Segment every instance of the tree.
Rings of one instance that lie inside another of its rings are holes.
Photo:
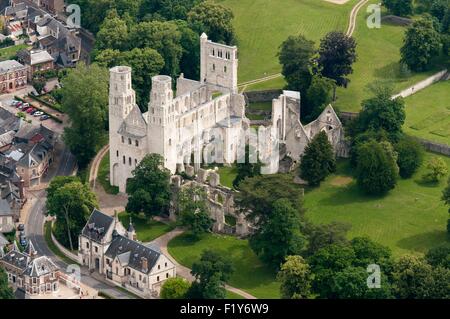
[[[237,174],[233,182],[233,187],[238,188],[240,183],[247,178],[261,175],[261,170],[262,164],[257,153],[255,154],[251,153],[257,158],[255,159],[250,156],[250,145],[246,145],[245,150],[244,159],[238,159],[236,166],[237,170]],[[254,150],[253,146],[251,150]]]
[[[406,118],[405,111],[404,100],[401,98],[391,99],[392,91],[388,88],[383,86],[376,89],[375,96],[362,102],[362,110],[355,121],[352,134],[355,135],[370,130],[376,132],[383,130],[388,133],[389,139],[394,142],[398,140],[402,132],[402,127]]]
[[[142,212],[149,218],[160,214],[166,213],[168,209],[170,198],[170,184],[169,180],[171,172],[164,167],[164,160],[161,155],[152,153],[154,154],[147,154],[132,172],[132,177],[128,179],[126,189],[129,196],[126,208],[127,212],[138,214]]]
[[[78,248],[78,237],[86,223],[89,215],[95,207],[98,207],[96,195],[90,191],[89,187],[77,180],[73,181],[60,179],[57,179],[53,185],[53,181],[49,184],[52,191],[47,198],[47,214],[56,217],[56,221],[54,227],[54,234],[60,243],[73,250]]]
[[[444,160],[438,157],[433,157],[428,161],[426,166],[427,170],[427,171],[422,177],[425,182],[433,183],[437,183],[438,182],[447,175],[448,171],[447,165],[446,164]]]
[[[306,245],[306,239],[300,230],[300,221],[298,213],[292,205],[287,199],[279,199],[273,203],[271,215],[266,223],[260,226],[250,238],[249,242],[250,246],[259,257],[273,268],[278,269],[287,256],[292,255],[298,255],[302,253]]]
[[[190,284],[186,279],[178,277],[173,277],[175,278],[170,278],[165,281],[161,288],[161,292],[160,295],[161,299],[185,299],[188,291],[191,285]]]
[[[282,73],[287,83],[287,89],[293,90],[301,92],[302,96],[306,96],[306,93],[311,83],[313,63],[312,61],[315,50],[313,41],[307,40],[302,34],[297,36],[289,36],[280,46],[278,55],[279,61],[282,66]],[[301,115],[304,116],[309,115],[306,113]]]
[[[392,271],[393,263],[390,249],[384,246],[373,241],[367,237],[356,237],[351,240],[350,244],[354,250],[356,259],[354,261],[352,265],[358,267],[367,268],[368,265],[375,264],[379,265],[383,273],[389,273]]]
[[[104,135],[107,124],[108,90],[109,75],[107,70],[96,65],[85,66],[83,63],[77,63],[77,67],[71,70],[67,76],[62,80],[63,86],[61,92],[63,96],[62,101],[62,108],[67,113],[70,118],[70,127],[65,127],[63,137],[66,144],[70,150],[76,157],[80,168],[84,168],[96,153],[97,148],[100,144]]]
[[[382,4],[393,14],[399,16],[405,17],[411,15],[413,12],[413,4],[412,0],[382,0]]]
[[[318,75],[313,75],[311,83],[306,93],[306,99],[307,103],[303,103],[301,110],[305,109],[302,114],[302,118],[304,118],[308,121],[316,118],[320,115],[327,105],[331,103],[333,99],[333,93],[336,86],[334,80]]]
[[[232,10],[214,2],[210,1],[205,1],[192,8],[192,9],[188,14],[188,22],[192,29],[199,34],[206,33],[212,41],[229,45],[235,41],[234,29],[232,24],[232,20],[234,17]]]
[[[46,84],[46,79],[43,77],[37,76],[39,77],[33,77],[32,81],[32,85],[38,94],[39,95],[41,94]]]
[[[361,145],[358,148],[356,173],[358,186],[365,192],[372,195],[382,195],[394,188],[397,182],[398,168],[396,161],[382,145],[382,144],[372,140]]]
[[[125,50],[129,45],[129,38],[128,27],[125,21],[120,18],[115,10],[111,10],[101,25],[99,31],[96,36],[95,47],[95,51],[101,51],[106,49],[119,50]]]
[[[357,60],[356,49],[356,43],[354,39],[344,34],[343,32],[334,31],[327,34],[321,41],[319,51],[318,65],[321,70],[321,74],[326,77],[335,80],[338,86],[346,86],[349,81],[345,76],[353,73],[352,64]]]
[[[398,298],[406,299],[419,299],[440,298],[444,297],[438,295],[443,291],[440,289],[441,283],[437,281],[437,274],[441,279],[442,275],[439,270],[437,273],[433,268],[422,259],[415,256],[403,256],[394,264],[393,279],[393,284],[395,293]],[[449,282],[447,277],[446,285]],[[447,295],[448,293],[448,286],[447,288]]]
[[[408,178],[412,176],[418,169],[422,165],[424,156],[424,151],[422,145],[417,141],[411,138],[406,136],[402,136],[398,142],[394,146],[395,150],[398,154],[397,163],[399,167],[399,173],[402,178]]]
[[[330,174],[336,170],[336,161],[332,145],[331,145],[325,132],[322,131],[316,135],[306,147],[304,153],[301,158],[300,169],[300,177],[308,182],[312,186],[317,186]]]
[[[214,222],[209,215],[209,210],[207,206],[207,195],[205,190],[198,186],[191,186],[183,189],[180,193],[178,199],[180,221],[182,225],[188,227],[194,236],[196,237],[211,230]]]
[[[133,27],[131,32],[132,34],[131,41],[135,47],[143,49],[146,48],[151,48],[157,51],[164,58],[164,66],[161,71],[163,73],[175,77],[179,74],[179,66],[182,53],[182,47],[180,43],[181,39],[181,34],[175,23],[171,22],[153,21],[142,22]]]
[[[192,299],[224,299],[226,295],[225,284],[230,278],[234,270],[234,268],[230,261],[214,251],[210,250],[204,250],[199,261],[193,263],[191,273],[196,279],[192,284],[188,292],[187,296]]]
[[[0,300],[5,299],[15,299],[14,296],[14,294],[12,288],[9,286],[8,279],[7,275],[3,268],[0,265]]]
[[[255,223],[255,225],[261,225],[268,221],[272,213],[273,205],[278,199],[284,198],[289,200],[293,207],[300,215],[303,211],[302,204],[303,191],[298,185],[294,184],[291,177],[286,174],[278,174],[276,175],[263,175],[257,176],[243,180],[240,184],[239,191],[235,196],[235,201],[243,210],[247,214],[247,218]]]
[[[448,211],[450,215],[450,176],[448,180],[447,186],[443,191],[442,199],[447,206],[449,206],[449,210]],[[447,221],[447,231],[450,235],[450,217]]]
[[[441,45],[441,38],[438,32],[434,28],[432,19],[426,18],[422,18],[422,19],[415,21],[406,31],[403,45],[400,51],[401,53],[401,62],[405,63],[411,70],[418,71],[423,71],[429,69],[433,57],[437,56],[439,54]]]
[[[175,21],[181,34],[181,38],[180,43],[182,47],[182,54],[180,62],[180,68],[186,78],[193,79],[200,79],[200,49],[199,38],[197,34],[189,27],[187,22],[182,20]]]
[[[304,259],[300,256],[287,256],[285,261],[277,275],[277,280],[281,282],[280,290],[281,292],[281,297],[284,299],[304,299],[310,297],[311,291],[312,274],[309,266]]]
[[[438,246],[440,247],[435,247],[431,249],[426,253],[425,258],[428,263],[433,267],[443,267],[449,269],[450,269],[450,247],[446,246]]]
[[[144,17],[148,15],[158,15],[167,20],[173,20],[180,19],[185,20],[189,11],[197,4],[204,0],[179,0],[175,1],[171,0],[143,0],[140,10],[141,12],[141,17]]]
[[[347,242],[347,234],[351,227],[351,225],[346,223],[337,222],[333,222],[329,224],[312,225],[311,224],[307,234],[308,236],[308,255],[312,255],[321,249],[329,245],[336,244],[343,244]]]

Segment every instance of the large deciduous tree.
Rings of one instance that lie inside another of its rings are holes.
[[[70,126],[65,127],[63,137],[70,150],[77,158],[79,167],[84,168],[96,153],[97,148],[100,144],[104,135],[107,124],[108,94],[108,86],[109,78],[107,70],[94,64],[86,67],[81,61],[75,69],[71,70],[67,76],[63,79],[62,97],[62,106],[64,110],[70,118]]]
[[[179,216],[181,224],[189,229],[194,236],[198,236],[211,230],[214,221],[210,217],[207,205],[207,195],[205,190],[198,186],[183,188],[178,197]]]
[[[314,42],[306,39],[302,34],[297,36],[290,36],[281,44],[278,55],[279,61],[282,66],[282,73],[287,83],[287,89],[293,90],[301,92],[302,96],[306,96],[306,93],[311,83],[312,75],[313,61],[312,61],[315,51],[314,46]]]
[[[401,53],[401,61],[407,65],[411,70],[418,71],[423,71],[429,68],[431,64],[432,58],[439,54],[441,46],[441,37],[437,30],[436,31],[431,18],[423,18],[422,19],[415,21],[407,30],[405,34],[404,43],[400,51]]]
[[[313,76],[310,85],[306,92],[306,99],[307,103],[302,103],[301,112],[302,112],[301,116],[308,122],[318,117],[323,111],[328,104],[332,102],[333,98],[333,93],[336,86],[334,80],[324,77],[317,74]]]
[[[338,86],[346,86],[349,80],[345,77],[353,72],[352,64],[357,60],[356,47],[356,43],[353,38],[346,35],[342,32],[332,31],[325,36],[321,41],[319,51],[318,64],[322,75],[328,78],[335,80]]]
[[[313,275],[307,262],[300,256],[287,256],[286,259],[277,275],[277,278],[281,283],[280,289],[281,293],[281,297],[284,299],[305,299],[311,297],[311,284]]]
[[[132,172],[132,177],[128,179],[126,189],[129,196],[126,208],[127,212],[138,214],[142,212],[147,216],[150,217],[166,213],[168,210],[170,198],[170,171],[164,167],[164,160],[160,154],[147,154]]]
[[[392,152],[381,144],[373,140],[358,146],[357,152],[357,164],[356,173],[358,186],[365,192],[372,195],[382,195],[394,188],[397,183],[398,172],[398,168],[395,157],[393,157]],[[388,144],[388,142],[383,142]]]
[[[179,19],[186,20],[188,12],[196,5],[204,0],[179,0],[175,1],[171,0],[142,0],[142,4],[140,10],[140,14],[145,20],[147,16],[150,18],[159,16],[164,19],[169,20],[174,20]]]
[[[161,292],[160,295],[161,299],[185,299],[188,291],[191,285],[190,284],[186,279],[178,277],[174,278],[170,278],[165,281],[161,288]]]
[[[108,49],[125,50],[130,44],[128,40],[129,36],[128,27],[125,21],[120,18],[115,10],[111,10],[101,25],[99,31],[96,36],[95,49],[97,52],[103,50]]]
[[[205,250],[202,254],[200,260],[193,263],[191,273],[196,279],[192,284],[186,296],[191,299],[225,299],[226,293],[225,284],[230,278],[234,270],[234,268],[231,262],[216,252],[211,250]]]
[[[332,145],[331,145],[325,132],[322,131],[318,134],[317,134],[307,146],[304,153],[301,158],[300,169],[300,177],[308,182],[312,186],[318,186],[328,175],[336,170],[336,161]]]
[[[238,188],[240,183],[247,178],[261,175],[261,169],[263,165],[258,157],[258,153],[253,151],[255,149],[251,146],[246,144],[245,150],[244,159],[238,159],[236,166],[237,170],[237,174],[233,182],[233,187]],[[252,154],[249,153],[252,149]]]
[[[273,203],[271,214],[267,222],[260,226],[250,238],[250,246],[261,259],[273,268],[278,269],[288,255],[300,255],[304,250],[306,246],[306,238],[301,232],[300,218],[298,212],[287,199],[279,199]]]
[[[416,140],[406,136],[402,136],[398,142],[394,146],[395,150],[398,154],[397,164],[398,164],[400,170],[399,173],[402,178],[408,178],[412,176],[418,169],[422,165],[424,156],[424,150],[422,145]]]
[[[232,10],[211,1],[205,1],[192,8],[192,9],[188,14],[188,21],[192,29],[196,31],[199,35],[205,32],[212,41],[222,43],[229,45],[235,42],[235,38],[234,29],[232,24],[232,20],[234,16]]]
[[[433,183],[437,183],[447,175],[448,171],[447,165],[444,160],[438,157],[433,157],[427,162],[426,167],[427,171],[426,172],[422,177],[425,182]]]
[[[82,183],[78,180],[72,180],[66,177],[57,177],[51,182],[49,187],[50,191],[47,198],[47,211],[48,215],[57,217],[54,227],[54,234],[60,243],[73,250],[78,248],[78,237],[82,229],[85,225],[88,217],[94,208],[98,206],[96,195],[92,192],[87,185]]]
[[[352,133],[355,136],[360,133],[370,130],[377,132],[383,130],[388,133],[390,140],[394,142],[398,140],[402,132],[402,127],[406,118],[405,111],[404,100],[400,97],[392,99],[392,91],[386,87],[380,87],[375,92],[375,96],[362,102],[362,111],[361,111],[353,124]]]
[[[388,11],[395,15],[399,16],[403,16],[403,17],[411,15],[413,12],[413,1],[411,0],[382,0],[382,4],[388,9]]]

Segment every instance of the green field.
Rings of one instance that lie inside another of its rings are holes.
[[[367,235],[376,241],[391,248],[395,256],[406,254],[420,254],[425,252],[429,249],[444,243],[450,243],[446,233],[446,227],[448,216],[447,210],[440,198],[445,184],[443,180],[438,186],[421,183],[421,177],[424,172],[423,168],[410,179],[399,181],[397,187],[387,195],[383,197],[371,197],[363,194],[358,188],[350,174],[351,170],[347,161],[340,162],[337,173],[331,176],[318,188],[306,192],[305,199],[305,205],[309,219],[316,223],[328,223],[334,221],[349,222],[352,226],[349,235],[351,237]],[[450,158],[442,157],[446,162],[450,169]],[[427,153],[427,159],[437,155]]]
[[[110,166],[109,161],[109,153],[108,151],[102,159],[99,166],[98,173],[98,180],[104,189],[106,193],[111,194],[118,194],[120,189],[116,186],[112,186],[109,181]]]
[[[213,249],[219,251],[226,258],[233,263],[235,270],[229,282],[231,286],[242,289],[258,298],[279,298],[279,283],[275,280],[275,276],[274,272],[262,264],[250,248],[247,240],[243,240],[235,237],[215,234],[207,234],[197,241],[193,240],[189,235],[183,234],[170,241],[168,245],[168,250],[171,256],[175,258],[179,263],[187,267],[191,268],[192,264],[199,259],[202,252],[206,249]]]
[[[237,170],[235,166],[231,166],[223,166],[219,167],[219,169],[218,173],[220,176],[220,184],[227,187],[232,188],[233,188],[233,182],[237,174]]]
[[[406,111],[406,119],[404,127],[404,131],[410,135],[419,137],[439,143],[450,145],[450,81],[444,81],[435,84],[405,99]]]
[[[322,0],[285,0],[281,1],[267,0],[215,0],[232,9],[234,14],[234,26],[237,34],[239,53],[239,83],[278,73],[281,69],[276,56],[280,44],[290,35],[303,34],[310,39],[317,42],[328,32],[332,30],[345,30],[348,23],[348,14],[357,0],[350,0],[346,5],[335,5]],[[276,79],[277,83],[282,83],[282,79]],[[261,87],[261,84],[256,87]]]
[[[174,225],[170,225],[160,222],[153,220],[148,220],[147,218],[139,216],[140,217],[133,216],[132,221],[137,234],[137,240],[144,242],[148,242],[152,241],[157,238],[174,229]],[[119,219],[126,229],[128,229],[130,218],[130,214],[123,212],[119,214]]]
[[[20,44],[22,45],[19,45],[3,48],[0,49],[0,61],[13,59],[15,58],[18,51],[24,49],[28,47],[28,45],[24,44]]]
[[[359,11],[356,30],[353,35],[357,42],[357,51],[358,59],[353,66],[354,73],[349,76],[351,82],[347,88],[338,88],[337,93],[338,100],[333,104],[343,111],[359,111],[362,101],[371,95],[368,85],[375,82],[388,84],[396,93],[418,82],[442,69],[436,64],[429,72],[415,73],[401,70],[400,63],[400,49],[403,43],[405,27],[394,25],[384,24],[378,29],[369,29],[366,24],[367,15],[366,8],[370,3],[375,3],[380,2],[371,0],[368,4]]]

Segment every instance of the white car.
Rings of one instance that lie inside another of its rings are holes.
[[[37,117],[40,116],[41,116],[45,113],[41,111],[38,111],[34,113],[33,116]]]

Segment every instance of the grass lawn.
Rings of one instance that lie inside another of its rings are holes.
[[[430,140],[439,143],[450,145],[450,81],[441,81],[405,99],[406,111],[406,120],[403,129],[407,134]]]
[[[440,198],[445,185],[444,181],[437,185],[423,184],[420,179],[424,172],[423,166],[411,179],[399,180],[397,187],[387,195],[383,197],[371,197],[364,194],[359,190],[355,182],[351,177],[351,169],[346,160],[339,163],[337,173],[327,178],[320,187],[307,191],[305,195],[305,205],[309,219],[316,223],[329,223],[333,221],[349,222],[352,226],[349,235],[351,237],[366,235],[378,242],[391,248],[394,256],[406,254],[422,254],[431,248],[446,243],[450,245],[446,232],[448,212]],[[426,160],[438,155],[427,153]],[[450,168],[450,158],[442,157],[446,162]]]
[[[244,297],[240,295],[227,290],[226,293],[226,299],[245,299]]]
[[[283,76],[281,76],[276,78],[262,82],[249,85],[246,86],[244,92],[253,91],[267,90],[274,89],[279,89],[285,87],[286,83],[286,82]]]
[[[98,180],[104,189],[106,193],[111,194],[118,194],[120,189],[116,186],[112,186],[109,181],[110,166],[109,159],[109,152],[107,152],[100,162],[98,173]]]
[[[264,120],[265,118],[265,116],[260,114],[246,114],[246,117],[251,120]]]
[[[307,38],[317,42],[328,32],[335,29],[343,31],[347,28],[348,18],[351,8],[358,0],[350,0],[346,5],[337,5],[321,0],[285,0],[281,1],[267,0],[215,0],[219,3],[232,9],[235,17],[233,21],[237,35],[239,52],[239,83],[278,73],[281,69],[276,56],[280,45],[289,35],[304,34]],[[281,82],[280,78],[275,80]]]
[[[242,289],[259,298],[279,298],[279,284],[275,279],[275,273],[261,263],[257,257],[250,248],[247,240],[239,239],[235,237],[215,234],[208,234],[203,236],[197,241],[193,240],[188,234],[182,234],[169,242],[168,247],[169,253],[180,263],[185,266],[190,268],[194,262],[198,260],[202,252],[206,249],[213,249],[219,252],[233,263],[235,270],[229,282],[231,286]]]
[[[256,102],[254,103],[250,103],[248,106],[249,109],[253,110],[257,110],[272,111],[272,102]]]
[[[149,221],[144,217],[140,217],[133,216],[132,221],[136,231],[138,240],[144,242],[148,242],[152,241],[157,238],[174,229],[174,225],[167,224],[153,220]],[[125,212],[119,213],[119,220],[121,221],[125,228],[128,228],[130,215]]]
[[[233,188],[233,182],[237,175],[237,171],[236,166],[232,165],[234,166],[223,166],[219,167],[219,171],[218,172],[220,176],[220,181],[221,185],[231,188]]]
[[[12,46],[0,49],[0,61],[13,59],[15,58],[18,51],[24,49],[28,47],[28,45],[24,44],[19,44],[21,45]]]
[[[367,16],[366,9],[369,4],[380,2],[377,0],[371,0],[358,12],[357,26],[353,36],[357,42],[357,50],[358,60],[353,64],[354,73],[349,76],[351,82],[347,88],[338,88],[337,93],[338,100],[334,103],[341,111],[358,111],[361,106],[361,102],[372,95],[368,87],[368,85],[374,82],[378,82],[387,84],[397,93],[406,88],[443,69],[436,64],[430,71],[418,73],[410,72],[402,72],[399,62],[400,60],[400,49],[403,44],[404,33],[406,28],[401,26],[386,24],[382,24],[380,29],[368,29],[366,22]]]

